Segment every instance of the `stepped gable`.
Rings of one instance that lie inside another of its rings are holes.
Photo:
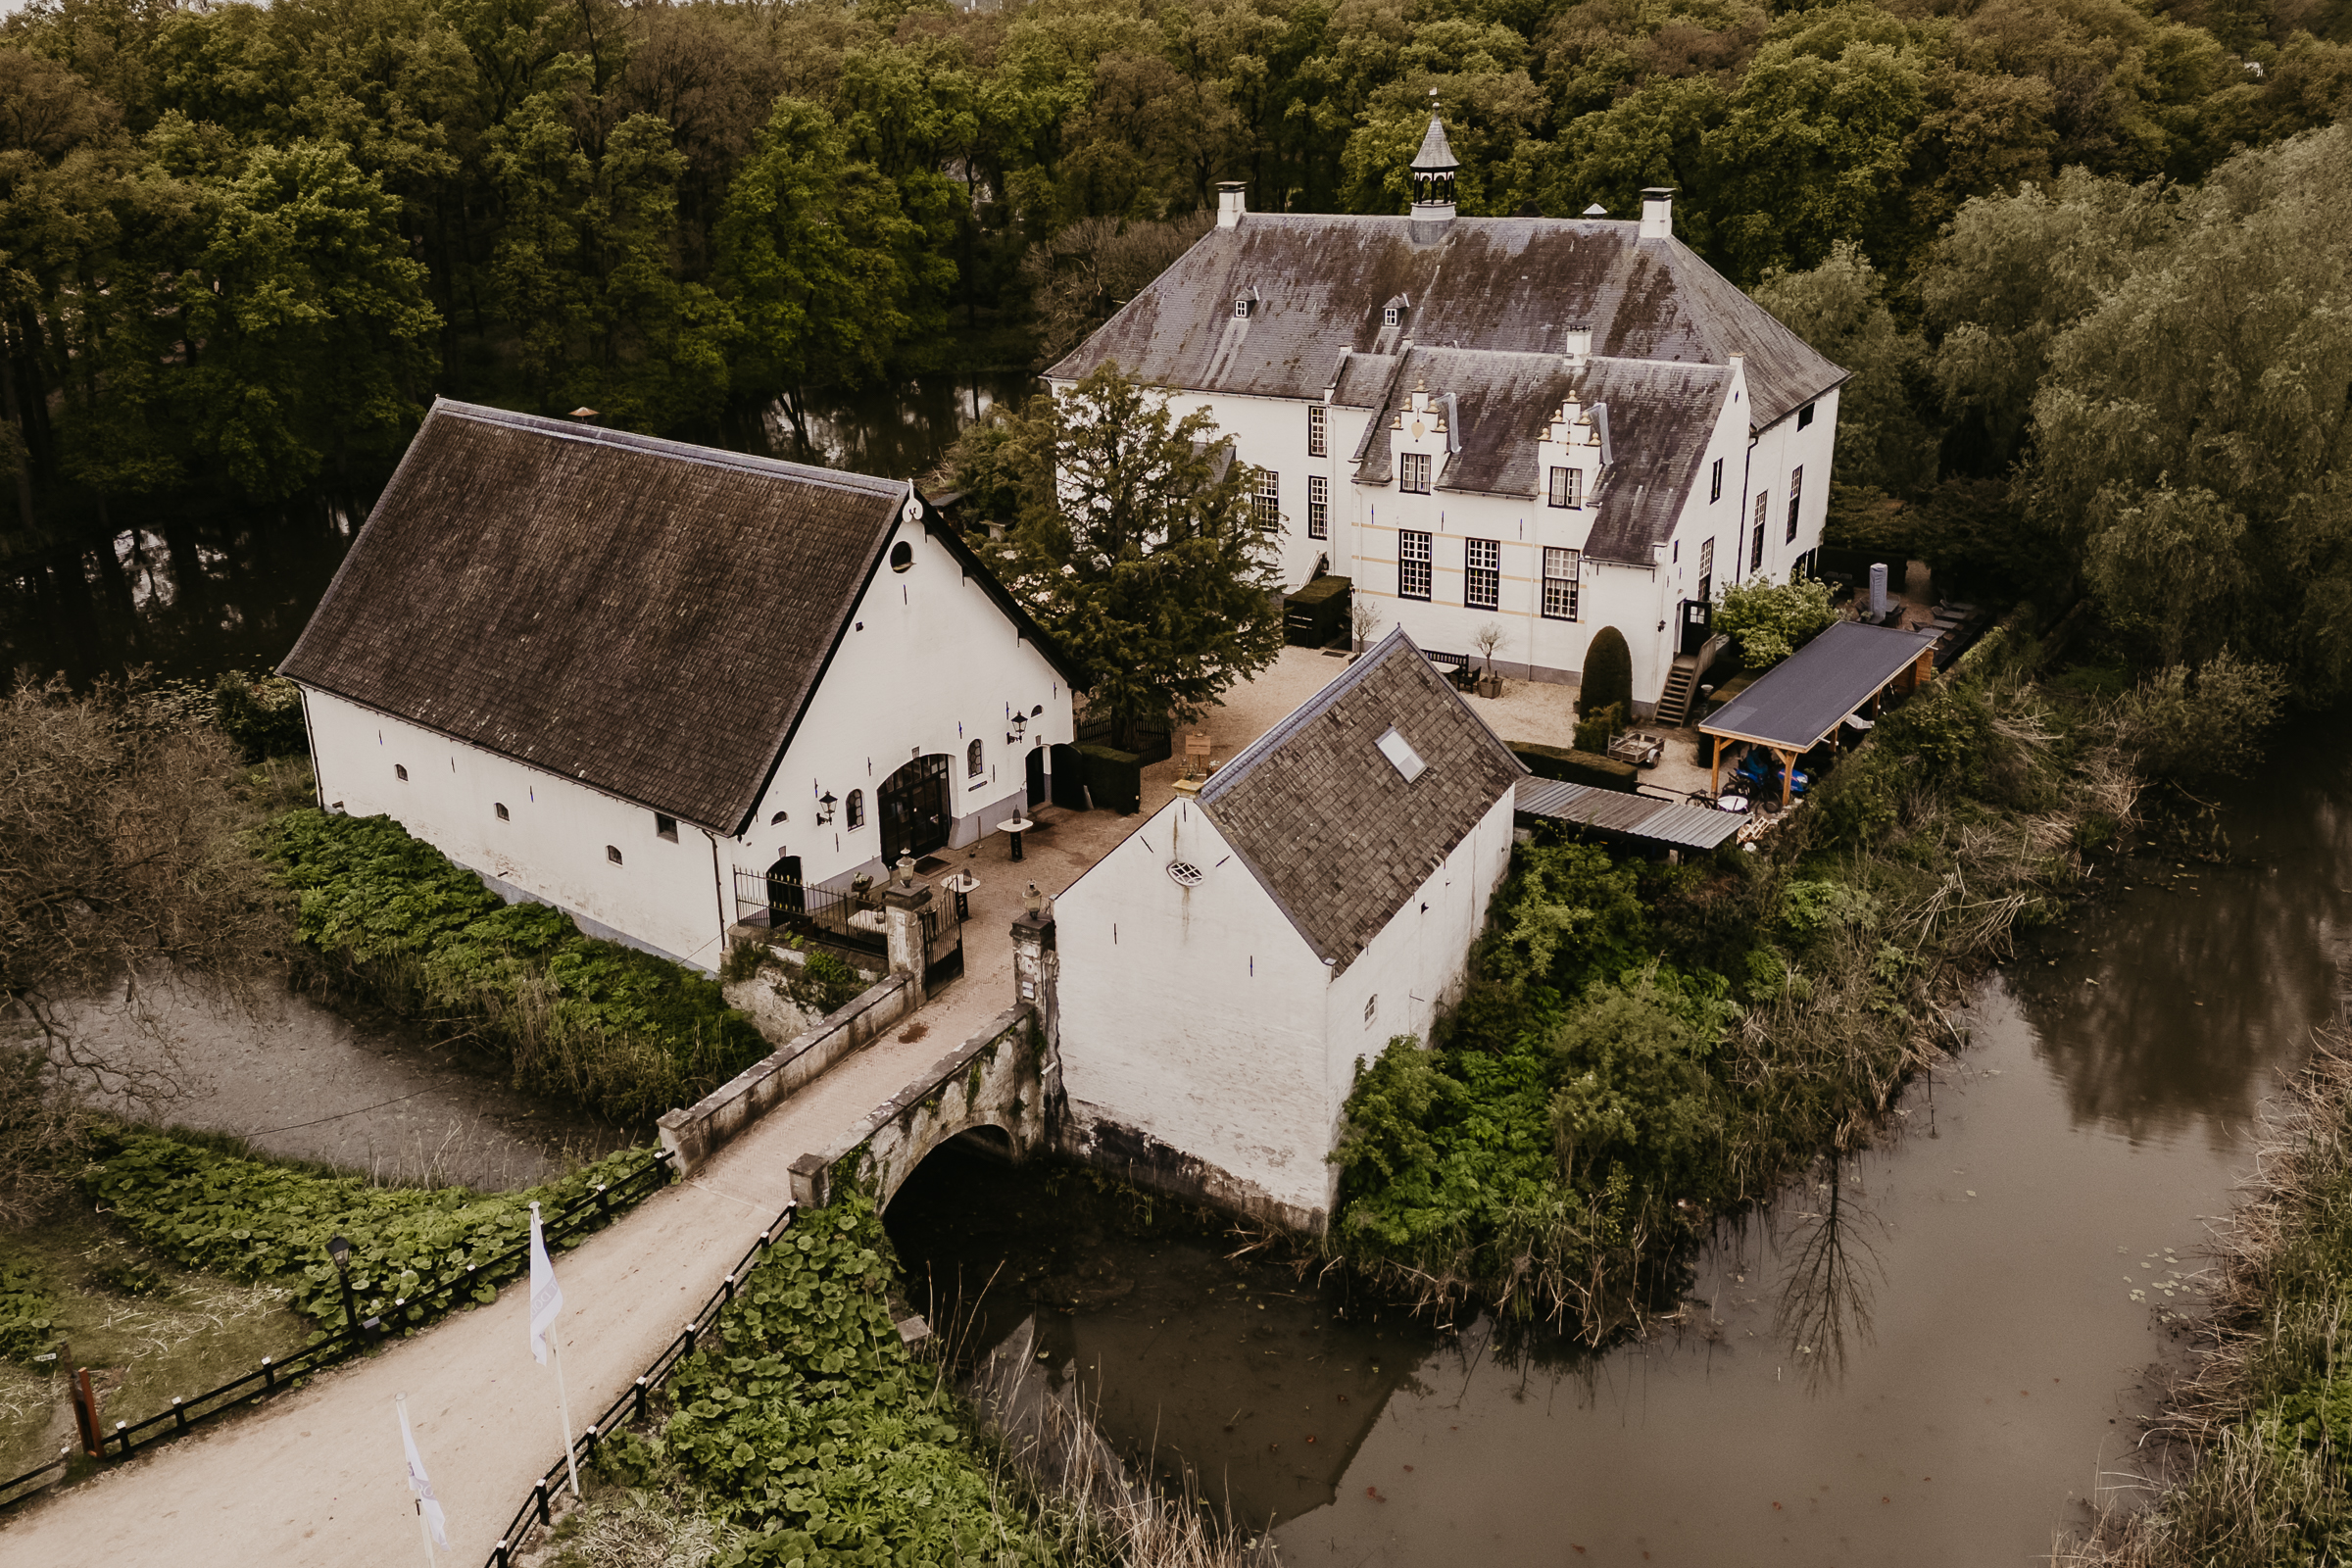
[[[1233,228],[1211,230],[1048,375],[1074,379],[1114,359],[1132,376],[1183,390],[1292,399],[1321,399],[1342,347],[1360,355],[1395,356],[1410,345],[1501,353],[1563,354],[1570,327],[1591,328],[1591,353],[1605,358],[1724,366],[1733,352],[1746,355],[1751,429],[1769,425],[1841,382],[1846,376],[1674,237],[1642,239],[1631,220],[1455,218],[1435,243],[1415,245],[1408,218],[1249,214]],[[1344,401],[1364,407],[1363,374],[1351,366],[1342,371]],[[1236,318],[1232,302],[1254,289],[1255,304],[1248,318]],[[1401,322],[1387,326],[1383,310],[1394,300],[1405,303]]]
[[[1199,804],[1317,956],[1345,969],[1527,770],[1439,674],[1402,629],[1396,629],[1311,699],[1211,775],[1199,794]],[[1393,727],[1427,767],[1409,782],[1377,745]]]

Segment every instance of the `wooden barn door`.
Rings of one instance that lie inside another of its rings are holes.
[[[899,768],[876,790],[883,857],[886,865],[892,865],[903,856],[922,857],[947,846],[953,821],[949,807],[949,756],[934,754],[916,759]]]

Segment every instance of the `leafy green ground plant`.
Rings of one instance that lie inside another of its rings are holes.
[[[339,1281],[325,1250],[329,1239],[340,1234],[353,1244],[352,1276],[362,1314],[380,1316],[395,1329],[421,1324],[425,1310],[416,1302],[397,1310],[394,1303],[514,1249],[527,1239],[531,1201],[553,1216],[602,1185],[616,1185],[655,1160],[651,1149],[629,1149],[555,1182],[513,1193],[482,1195],[461,1188],[384,1188],[289,1164],[241,1156],[169,1136],[118,1130],[95,1134],[94,1160],[82,1178],[83,1192],[131,1235],[180,1265],[236,1280],[275,1282],[289,1291],[291,1304],[329,1333],[346,1324]],[[511,1262],[501,1271],[482,1266],[460,1299],[494,1300],[499,1281],[519,1266]]]
[[[716,980],[639,950],[587,937],[561,911],[542,904],[507,904],[466,871],[385,817],[358,818],[300,808],[273,820],[263,843],[282,881],[299,894],[298,933],[342,981],[360,987],[443,1033],[487,1044],[506,1054],[516,1088],[564,1095],[620,1123],[643,1123],[663,1110],[691,1102],[768,1053],[768,1045],[746,1015],[727,1005]]]

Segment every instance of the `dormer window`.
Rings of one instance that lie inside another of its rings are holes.
[[[1549,507],[1571,509],[1582,507],[1582,470],[1564,466],[1553,466],[1549,468],[1547,500]]]
[[[1396,326],[1401,323],[1403,313],[1403,307],[1391,305],[1383,309],[1383,325],[1388,326]]]
[[[1248,319],[1251,314],[1252,302],[1249,299],[1245,297],[1234,300],[1233,315],[1237,319]]]

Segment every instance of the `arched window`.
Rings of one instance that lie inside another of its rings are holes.
[[[621,851],[615,846],[608,845],[605,850],[609,862],[618,865],[623,863],[623,857]]]
[[[865,817],[865,808],[862,790],[854,789],[846,799],[847,828],[854,830],[862,827]]]
[[[967,776],[976,779],[984,776],[985,770],[982,740],[972,739],[967,749]]]
[[[913,552],[909,543],[903,540],[893,545],[889,558],[890,564],[894,572],[902,573],[909,569],[913,564]]]

